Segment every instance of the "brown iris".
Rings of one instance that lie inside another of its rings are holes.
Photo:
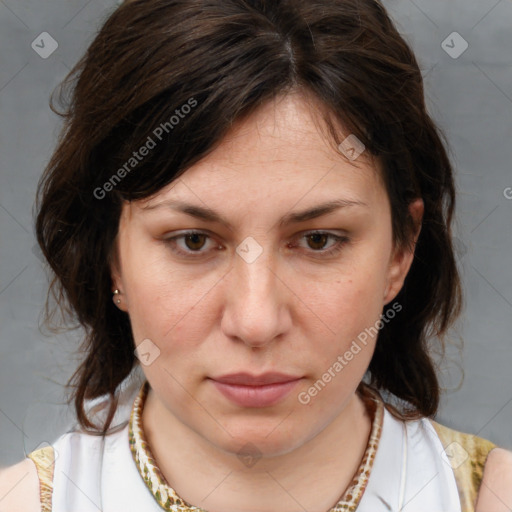
[[[199,233],[194,233],[185,236],[185,242],[188,248],[192,250],[198,250],[202,248],[206,239],[207,236],[203,234]],[[188,243],[191,242],[192,246]],[[195,245],[199,243],[199,246]]]
[[[307,235],[307,237],[309,241],[313,241],[314,244],[319,243],[319,239],[322,243],[320,243],[320,247],[313,247],[311,248],[318,249],[322,249],[325,245],[329,236],[328,234],[317,233],[315,234]]]

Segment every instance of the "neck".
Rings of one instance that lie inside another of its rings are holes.
[[[319,433],[292,451],[269,457],[263,456],[252,466],[244,468],[237,453],[223,449],[213,444],[174,416],[161,402],[150,388],[142,414],[143,430],[158,467],[169,484],[182,499],[195,506],[211,512],[274,512],[277,506],[281,512],[296,512],[299,508],[314,512],[325,512],[335,506],[350,484],[362,460],[370,435],[372,418],[357,393],[352,395],[343,411]]]

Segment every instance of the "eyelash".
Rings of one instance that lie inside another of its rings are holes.
[[[326,235],[334,240],[335,244],[330,248],[326,250],[312,250],[313,254],[318,254],[324,257],[334,256],[339,253],[350,240],[348,237],[334,234],[330,232],[322,231],[310,231],[301,236],[299,239],[314,235]],[[176,240],[184,238],[191,235],[203,235],[210,239],[212,238],[206,233],[199,231],[188,231],[178,235],[163,240],[166,245],[170,247],[171,250],[180,256],[198,258],[205,253],[201,251],[193,251],[191,250],[187,251],[177,248]]]

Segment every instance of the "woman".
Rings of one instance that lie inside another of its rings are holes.
[[[58,304],[85,328],[83,362],[69,381],[79,426],[3,473],[1,488],[5,510],[37,510],[60,512],[160,510],[224,512],[323,511],[499,511],[511,505],[512,454],[488,440],[449,429],[434,421],[441,392],[428,346],[435,337],[441,345],[461,309],[461,287],[451,240],[451,222],[455,204],[453,173],[440,133],[426,111],[421,74],[414,56],[376,0],[257,1],[241,0],[137,0],[127,2],[112,14],[64,84],[73,88],[63,134],[39,186],[37,228],[39,243],[56,277],[51,287]],[[122,422],[122,406],[130,412]]]

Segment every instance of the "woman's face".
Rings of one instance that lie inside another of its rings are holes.
[[[218,148],[149,200],[124,203],[117,242],[118,264],[113,269],[114,285],[122,291],[120,308],[128,312],[142,367],[163,410],[200,436],[228,452],[236,453],[248,441],[265,454],[287,453],[317,435],[339,416],[350,401],[371,360],[383,306],[397,296],[414,256],[405,250],[393,252],[390,204],[383,184],[364,151],[354,165],[324,141],[300,96],[288,95],[237,125]],[[297,377],[296,383],[252,393],[240,387],[218,385],[214,379],[241,371],[258,376],[269,371]],[[322,210],[322,205],[343,201],[355,202],[349,205]],[[423,212],[421,199],[410,210],[419,219]],[[198,234],[185,237],[190,230]]]

